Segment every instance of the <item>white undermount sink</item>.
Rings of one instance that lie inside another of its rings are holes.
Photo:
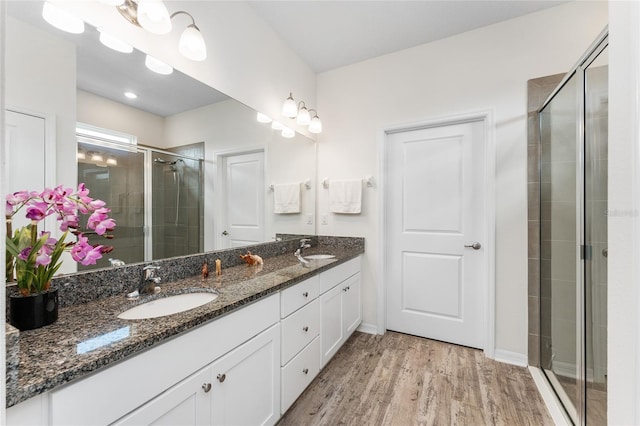
[[[330,259],[335,258],[335,255],[325,254],[316,254],[312,255],[308,255],[303,257],[306,259],[313,260],[317,260]]]
[[[174,314],[186,311],[203,305],[217,299],[218,294],[207,292],[196,292],[192,293],[187,293],[155,299],[127,310],[118,315],[118,318],[130,320],[155,318]]]

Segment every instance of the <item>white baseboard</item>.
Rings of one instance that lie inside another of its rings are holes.
[[[539,368],[535,367],[529,366],[529,371],[551,417],[555,425],[562,426],[568,426],[572,424],[555,393]]]
[[[494,359],[497,361],[518,366],[525,367],[528,365],[528,358],[526,355],[519,353],[504,350],[496,349],[494,353]]]
[[[573,363],[562,362],[553,360],[553,371],[558,375],[571,378],[573,379],[577,379],[576,365]],[[587,368],[587,376],[586,380],[589,382],[594,382],[594,373],[593,368]]]
[[[376,325],[375,324],[365,323],[363,321],[357,329],[357,331],[369,334],[377,334],[378,329]]]

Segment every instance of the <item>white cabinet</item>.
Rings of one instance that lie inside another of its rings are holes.
[[[175,425],[273,425],[280,417],[280,364],[279,360],[280,334],[279,323],[262,333],[166,391],[118,421],[113,425]]]
[[[313,380],[320,370],[320,354],[319,335],[315,339],[282,368],[282,414],[284,414],[287,410]]]
[[[325,277],[321,276],[321,289],[331,288],[320,295],[321,326],[320,340],[321,352],[321,364],[322,368],[330,360],[360,324],[362,319],[360,272],[360,258],[356,258],[332,270],[326,271],[331,273]]]
[[[216,361],[210,367],[211,375],[212,425],[274,425],[280,417],[280,327],[278,324]]]
[[[207,367],[179,383],[114,424],[119,426],[132,425],[167,425],[176,426],[183,425],[195,426],[211,424],[211,398],[207,390],[207,385],[210,385],[211,368]]]

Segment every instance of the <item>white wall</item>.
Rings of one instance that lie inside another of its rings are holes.
[[[610,5],[609,86],[609,178],[608,185],[609,201],[608,230],[609,234],[608,293],[608,423],[614,425],[640,424],[640,214],[640,54],[640,2],[611,1]]]
[[[213,1],[165,1],[170,12],[181,10],[189,12],[194,18],[206,41],[208,53],[207,60],[200,62],[189,61],[179,54],[177,48],[181,31],[190,23],[182,14],[173,20],[174,28],[170,34],[160,36],[151,34],[128,23],[117,11],[115,7],[107,6],[97,1],[53,0],[59,5],[72,11],[87,22],[118,36],[143,52],[150,54],[208,85],[245,104],[272,117],[280,117],[282,103],[291,90],[296,99],[303,99],[312,105],[316,104],[316,76],[310,69],[245,2]],[[282,123],[296,129],[294,120],[285,119]]]
[[[137,136],[138,144],[157,147],[163,147],[165,143],[164,117],[149,113],[141,110],[82,90],[77,90],[77,121],[86,124],[117,131]]]
[[[75,166],[76,147],[75,142],[76,105],[75,101],[76,85],[76,65],[75,46],[59,38],[52,37],[47,33],[7,16],[5,55],[6,80],[4,93],[6,105],[38,114],[51,115],[55,117],[56,135],[56,183],[75,187],[77,179],[75,167],[69,167],[68,159],[72,159]],[[28,159],[25,159],[25,166],[29,166]],[[48,70],[44,74],[41,70]]]
[[[377,142],[384,127],[409,122],[418,122],[437,117],[490,109],[494,112],[496,156],[496,349],[519,354],[526,359],[527,349],[527,278],[526,83],[528,79],[565,72],[573,65],[607,24],[607,4],[603,2],[575,2],[473,31],[320,74],[318,78],[318,106],[323,112],[324,131],[319,138],[318,153],[319,177],[350,178],[378,174]],[[382,237],[379,233],[378,188],[369,188],[363,195],[363,214],[353,217],[329,215],[329,225],[317,227],[320,234],[329,235],[364,236],[366,240],[363,281],[364,322],[374,324],[378,321],[376,289],[381,279],[377,274],[378,262],[384,262],[377,251]],[[320,221],[327,212],[327,193],[320,190],[318,205]]]

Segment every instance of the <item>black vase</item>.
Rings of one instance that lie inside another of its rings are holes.
[[[58,289],[54,289],[40,293],[26,296],[18,295],[10,295],[10,324],[22,331],[36,329],[54,323],[58,317]]]

